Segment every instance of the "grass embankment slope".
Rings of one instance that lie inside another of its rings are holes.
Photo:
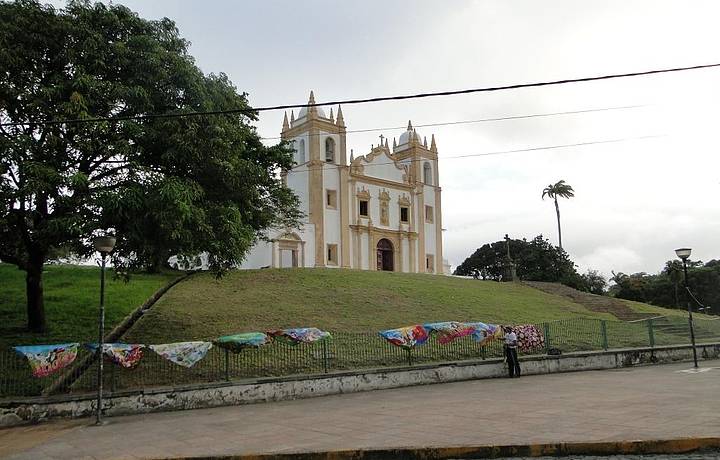
[[[268,269],[247,271],[233,271],[218,281],[210,274],[198,274],[174,287],[126,335],[127,340],[148,342],[213,338],[220,335],[273,328],[313,326],[337,332],[367,332],[425,322],[454,320],[499,323],[539,322],[571,318],[592,318],[616,320],[611,314],[594,312],[564,297],[550,294],[516,283],[500,283],[431,275],[330,269]],[[650,311],[655,307],[643,306]]]
[[[97,337],[97,326],[99,303],[99,291],[100,275],[98,266],[50,265],[44,269],[44,297],[48,332],[43,334],[29,333],[26,328],[25,272],[12,265],[0,263],[0,348],[22,344],[55,343],[69,341],[95,341]],[[108,270],[106,278],[106,330],[108,331],[134,309],[141,305],[157,290],[178,276],[178,273],[167,273],[154,275],[132,274],[129,282],[113,279],[112,270]]]

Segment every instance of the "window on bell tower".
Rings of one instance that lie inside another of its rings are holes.
[[[432,185],[432,169],[429,163],[425,162],[423,166],[423,173],[424,183],[428,185]]]
[[[329,163],[335,163],[335,141],[331,137],[327,137],[325,141],[325,161]]]

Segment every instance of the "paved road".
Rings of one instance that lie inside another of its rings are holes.
[[[332,396],[295,401],[110,418],[108,426],[88,427],[89,420],[51,423],[0,431],[0,455],[15,459],[137,458],[395,447],[413,447],[547,443],[562,441],[608,441],[717,436],[720,432],[720,399],[717,395],[720,379],[720,361],[709,361],[702,366],[717,368],[701,373],[682,372],[690,367],[687,363],[626,369],[531,376],[514,379],[492,379]]]
[[[596,456],[572,456],[562,457],[561,460],[716,460],[720,459],[720,451],[707,451],[707,452],[673,455],[640,455]],[[558,460],[558,457],[514,457],[512,458],[499,458],[495,460]]]

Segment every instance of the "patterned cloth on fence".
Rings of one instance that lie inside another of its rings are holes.
[[[458,338],[473,334],[475,331],[474,327],[469,324],[452,321],[450,322],[427,323],[422,326],[430,332],[435,332],[439,334],[438,341],[441,344],[446,344]]]
[[[182,342],[154,345],[149,345],[149,348],[164,358],[176,364],[189,368],[204,358],[212,346],[212,342],[196,341]]]
[[[250,332],[248,333],[243,333],[225,336],[220,337],[214,341],[215,345],[235,353],[240,353],[243,349],[251,347],[259,347],[272,341],[272,338],[266,334],[261,332]]]
[[[501,339],[503,336],[502,329],[497,325],[488,324],[480,322],[476,322],[472,323],[466,323],[473,328],[472,339],[482,345],[484,345],[493,340]]]
[[[526,325],[519,325],[511,327],[517,336],[518,340],[518,349],[523,352],[531,351],[545,346],[545,339],[542,331],[535,325],[528,324]]]
[[[387,330],[379,332],[379,335],[392,344],[405,349],[410,349],[418,345],[424,344],[429,339],[429,332],[421,325],[413,325],[415,326],[402,327],[402,328]]]
[[[58,371],[71,363],[76,359],[79,345],[79,343],[66,343],[64,344],[28,346],[18,346],[14,348],[17,352],[25,356],[28,360],[34,377],[45,377]]]
[[[291,344],[308,343],[316,342],[317,341],[331,338],[331,334],[327,331],[323,331],[317,328],[293,328],[289,329],[285,329],[269,331],[266,333],[269,335]]]
[[[103,344],[103,354],[113,363],[125,368],[130,369],[135,368],[139,363],[143,355],[142,349],[145,345],[137,344],[115,343]],[[85,346],[92,351],[96,351],[98,347],[98,343],[90,343]]]

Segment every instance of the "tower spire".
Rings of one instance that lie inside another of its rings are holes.
[[[291,123],[294,123],[295,119],[294,112],[294,110],[291,110],[291,117],[290,119]]]
[[[407,129],[408,131],[412,131],[413,129],[412,124],[410,119],[408,122],[408,125]]]
[[[334,116],[333,109],[331,106],[330,110],[330,114],[329,118],[334,124]]]
[[[307,112],[309,118],[313,116],[317,116],[317,107],[314,106],[315,102],[316,104],[313,90],[311,90],[310,93],[308,103],[308,108]]]
[[[338,106],[337,120],[336,124],[340,127],[345,127],[345,124],[343,115],[342,111],[341,106]]]
[[[393,139],[393,148],[394,150],[397,146],[395,136]]]
[[[427,142],[427,138],[425,135],[423,141],[423,145],[426,149],[428,146]]]
[[[431,136],[431,145],[430,150],[433,152],[437,153],[437,148],[435,138],[433,133]]]
[[[288,118],[286,110],[284,114],[283,125],[282,130],[285,131],[286,131],[289,129],[289,125]]]

